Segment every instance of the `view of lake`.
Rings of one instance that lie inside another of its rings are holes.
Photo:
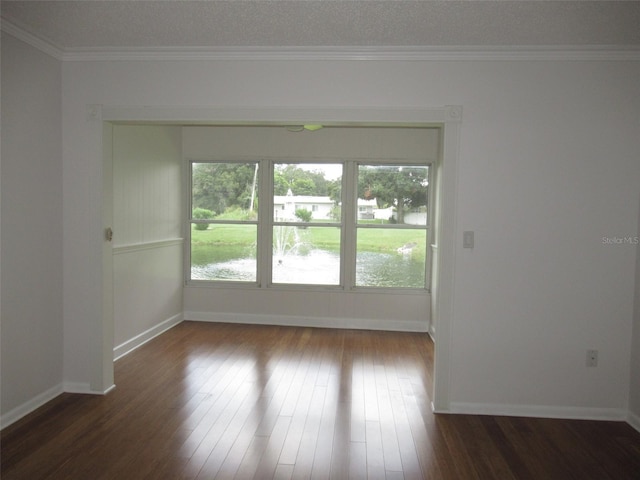
[[[372,252],[362,252],[357,255],[356,264],[356,286],[403,287],[420,288],[424,286],[425,278],[424,262],[413,260],[412,255],[397,253],[392,254]],[[255,281],[256,263],[255,249],[199,246],[193,246],[192,251],[191,279],[198,280]],[[337,253],[315,248],[312,248],[301,252],[274,258],[272,271],[273,283],[286,284],[291,283],[321,285],[339,285],[339,265],[340,259]]]

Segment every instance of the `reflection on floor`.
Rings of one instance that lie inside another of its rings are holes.
[[[165,479],[264,478],[405,479],[633,478],[640,470],[640,435],[624,423],[467,416],[436,416],[431,413],[429,396],[432,388],[433,344],[426,334],[238,325],[184,322],[116,362],[116,390],[104,397],[65,394],[2,432],[2,479]]]

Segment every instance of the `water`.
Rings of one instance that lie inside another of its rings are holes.
[[[294,251],[290,250],[284,254],[275,251],[272,272],[273,282],[285,284],[290,283],[320,285],[339,285],[340,258],[338,253],[316,248],[308,248],[301,244]],[[425,268],[423,262],[414,260],[411,256],[397,253],[362,252],[357,255],[356,274],[356,286],[424,288]],[[236,248],[235,256],[231,258],[221,259],[219,249],[216,253],[216,260],[199,264],[193,264],[191,269],[192,279],[203,280],[244,281],[256,282],[256,256],[243,256],[243,249]],[[203,260],[208,256],[201,253],[191,256]],[[217,247],[194,247],[194,251],[202,249],[213,250]],[[230,248],[225,250],[227,255],[233,254]]]

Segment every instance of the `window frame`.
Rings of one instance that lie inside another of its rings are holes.
[[[352,290],[380,291],[409,291],[413,290],[430,292],[431,253],[430,240],[433,229],[431,228],[434,192],[433,179],[433,163],[421,160],[400,159],[378,160],[359,159],[355,161],[354,169],[355,180],[353,185],[354,191],[352,192],[356,202],[355,215],[353,222],[353,267]],[[426,206],[427,212],[425,225],[395,224],[373,224],[359,223],[357,203],[358,170],[360,165],[371,166],[414,166],[427,168],[427,193]],[[357,237],[359,229],[419,230],[425,230],[425,282],[424,287],[400,287],[378,286],[357,286],[356,281],[357,255]]]
[[[271,288],[287,287],[290,288],[318,288],[323,289],[340,290],[344,290],[344,279],[345,261],[343,253],[344,251],[344,214],[342,214],[340,222],[332,221],[315,222],[293,221],[275,221],[275,205],[273,200],[275,193],[275,167],[277,164],[288,165],[342,164],[341,190],[342,204],[344,200],[345,185],[344,182],[345,160],[331,159],[320,161],[316,159],[292,159],[280,158],[278,159],[270,159],[268,165],[268,169],[270,173],[266,187],[269,188],[270,198],[272,201],[268,202],[271,208],[270,215],[268,219],[268,245],[273,249],[273,232],[275,226],[311,227],[330,228],[340,228],[340,263],[339,267],[338,284],[313,284],[273,282],[272,274],[273,268],[273,254],[271,249],[270,254],[264,254],[267,258],[265,264],[265,273],[269,273],[268,277],[264,279],[265,284]],[[296,210],[299,206],[295,205]]]
[[[265,157],[239,158],[230,158],[221,159],[186,159],[188,174],[185,176],[188,182],[186,196],[187,212],[185,224],[185,285],[194,286],[215,286],[239,288],[276,289],[319,291],[318,290],[386,293],[421,294],[430,292],[432,252],[430,246],[433,242],[432,222],[434,209],[434,163],[424,159],[402,159],[374,160],[358,158],[340,158],[306,159],[282,157],[272,158]],[[427,215],[426,225],[396,225],[392,227],[385,225],[358,224],[357,187],[359,165],[413,165],[428,168]],[[357,253],[357,231],[361,228],[383,228],[425,230],[425,287],[357,286],[355,282]],[[341,222],[284,222],[275,220],[274,189],[274,173],[276,164],[342,164],[341,193]],[[280,225],[284,226],[335,227],[340,229],[340,269],[338,285],[320,284],[276,283],[272,282],[273,254],[273,228]],[[257,163],[259,172],[257,182],[260,200],[258,204],[258,216],[256,220],[201,220],[192,218],[193,192],[193,163]],[[256,281],[214,280],[191,279],[191,226],[195,223],[222,224],[256,224]]]
[[[260,160],[250,159],[239,159],[231,160],[217,159],[215,160],[189,160],[187,163],[188,167],[187,212],[187,218],[185,229],[187,242],[185,242],[186,257],[185,268],[185,285],[217,284],[248,286],[259,286],[260,278],[260,222],[261,214],[259,201],[258,215],[256,220],[227,220],[205,219],[193,219],[193,164],[256,164],[258,167],[258,178],[256,178],[256,187],[260,197],[261,187],[260,179],[262,166]],[[192,259],[192,233],[194,224],[221,225],[256,225],[256,281],[228,280],[211,280],[195,279],[191,278],[192,268],[191,257]]]

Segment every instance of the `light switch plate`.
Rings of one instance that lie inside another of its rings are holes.
[[[474,246],[474,232],[472,231],[464,231],[463,234],[463,248],[473,248]]]

